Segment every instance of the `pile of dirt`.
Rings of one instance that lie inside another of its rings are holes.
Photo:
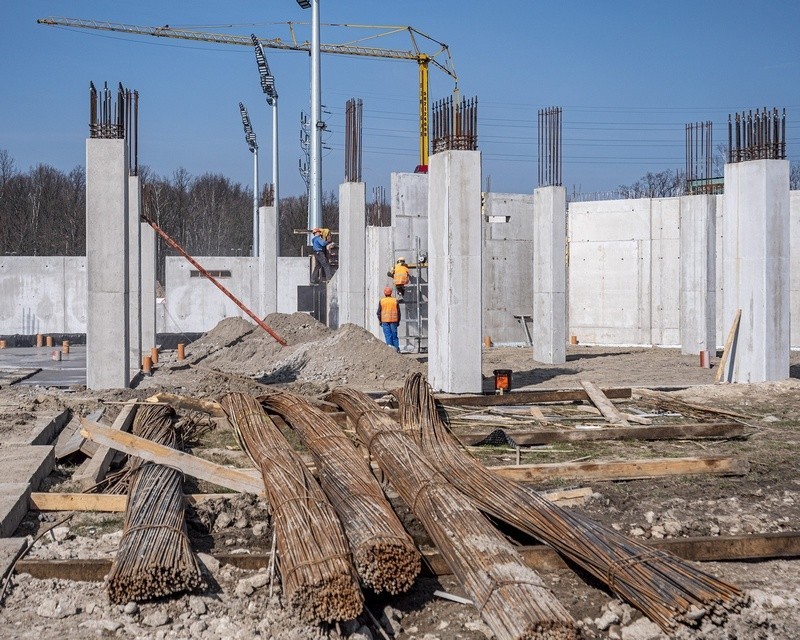
[[[425,366],[412,356],[399,354],[366,330],[353,324],[346,324],[334,331],[304,313],[272,314],[264,320],[288,345],[283,347],[271,336],[260,328],[241,318],[227,318],[193,344],[190,354],[192,364],[255,379],[265,384],[313,384],[323,391],[327,388],[345,384],[372,390],[387,390],[401,385],[407,375],[417,371],[425,373]]]

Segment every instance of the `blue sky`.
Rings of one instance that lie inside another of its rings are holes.
[[[536,185],[536,114],[539,107],[564,107],[564,185],[571,191],[604,191],[632,182],[648,171],[684,168],[684,123],[713,120],[715,142],[727,142],[727,114],[763,106],[786,108],[789,158],[800,161],[800,2],[627,1],[501,2],[406,0],[321,0],[321,22],[414,26],[450,46],[462,96],[479,98],[479,146],[483,154],[483,175],[495,192],[531,192]],[[286,38],[286,21],[308,22],[311,12],[301,10],[294,0],[135,2],[29,0],[3,3],[0,13],[1,86],[0,111],[0,149],[7,149],[21,170],[42,162],[67,170],[83,162],[88,120],[88,84],[119,83],[140,92],[140,161],[164,176],[183,166],[193,175],[216,171],[248,185],[252,180],[252,161],[242,131],[237,102],[247,105],[262,150],[262,181],[270,177],[271,117],[260,89],[252,49],[40,26],[37,17],[65,16],[144,25],[201,28],[219,32]],[[364,175],[370,199],[373,186],[388,186],[391,171],[412,171],[417,163],[417,69],[415,63],[323,55],[322,93],[329,130],[323,162],[323,189],[334,190],[343,177],[344,101],[353,96],[364,101]],[[298,172],[300,111],[309,111],[309,57],[301,53],[266,50],[280,93],[281,186],[284,197],[305,191]],[[367,32],[322,26],[322,42],[338,43],[363,37]],[[435,69],[431,71],[431,101],[449,96],[453,80]],[[374,46],[409,49],[407,36],[373,41]],[[301,39],[311,38],[307,23],[295,26]]]

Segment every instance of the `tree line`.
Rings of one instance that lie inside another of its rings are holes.
[[[251,256],[253,231],[253,203],[252,186],[245,186],[222,175],[209,172],[195,177],[181,167],[167,177],[158,175],[147,167],[140,166],[139,174],[142,191],[142,210],[192,255]],[[86,176],[84,167],[79,166],[66,173],[47,164],[40,164],[25,171],[19,171],[8,151],[0,149],[0,255],[55,255],[76,256],[85,255]],[[308,236],[294,232],[307,226],[307,198],[306,194],[281,198],[279,228],[281,256],[299,256]],[[338,198],[334,192],[323,194],[323,219],[325,227],[338,228]],[[164,257],[174,254],[159,237],[157,278],[164,283]]]

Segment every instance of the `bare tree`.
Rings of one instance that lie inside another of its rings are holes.
[[[652,198],[680,196],[686,194],[686,177],[684,172],[679,170],[674,172],[667,170],[655,173],[649,172],[631,185],[620,185],[618,190],[622,198]]]

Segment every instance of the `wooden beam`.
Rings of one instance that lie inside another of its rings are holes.
[[[733,343],[737,335],[742,313],[742,309],[738,309],[736,313],[724,345],[723,353],[715,376],[715,382],[719,382],[724,379],[728,383],[732,377],[732,369],[733,361],[731,358]],[[730,374],[725,370],[730,369]]]
[[[693,561],[752,561],[800,557],[800,531],[755,535],[684,538],[644,541],[647,546],[672,553],[686,560]],[[102,582],[110,569],[112,559],[41,560],[24,558],[16,564],[16,572],[27,573],[38,579],[58,579],[80,581]],[[567,566],[558,554],[549,547],[542,545],[518,547],[518,551],[527,565],[537,571],[563,569]],[[221,563],[245,570],[257,571],[269,566],[270,553],[228,554],[220,553],[213,556]],[[435,549],[422,552],[427,562],[423,564],[435,575],[449,575],[451,571],[442,557]]]
[[[127,501],[127,495],[107,494],[61,493],[32,492],[29,499],[29,509],[40,511],[80,511],[109,512],[125,512]],[[211,500],[232,497],[236,494],[226,493],[214,493],[212,494],[188,494],[184,496],[187,504],[199,504]]]
[[[436,400],[443,405],[472,406],[490,406],[546,403],[551,402],[562,402],[589,401],[589,397],[584,389],[577,390],[531,391],[517,391],[502,395],[445,395],[439,394],[435,396]],[[631,399],[631,388],[612,388],[602,390],[608,399]]]
[[[605,481],[628,480],[677,475],[708,474],[721,475],[744,475],[750,470],[746,459],[717,456],[703,457],[642,459],[627,461],[610,461],[582,462],[488,467],[495,473],[505,478],[521,482],[539,482],[556,478],[575,479],[582,481]]]
[[[594,429],[528,430],[520,431],[494,429],[468,433],[456,434],[461,443],[465,445],[480,445],[488,439],[495,442],[501,430],[512,445],[525,446],[543,445],[561,442],[597,441],[616,440],[655,440],[716,438],[717,439],[740,438],[746,437],[750,432],[749,428],[739,423],[723,422],[721,423],[699,423],[662,425],[646,427],[610,427]]]
[[[186,474],[235,491],[261,494],[264,490],[263,481],[256,470],[247,471],[223,466],[128,433],[121,432],[81,419],[82,428],[81,432],[86,437],[103,445],[149,461],[177,468]]]
[[[175,409],[179,409],[195,411],[205,413],[213,417],[226,417],[221,407],[217,402],[211,400],[194,398],[165,392],[159,392],[154,395],[147,398],[147,402],[168,404]]]
[[[95,485],[104,478],[112,463],[115,451],[107,446],[98,448],[91,457],[80,466],[72,476],[73,480],[78,482],[82,489],[87,489]],[[110,429],[122,432],[130,431],[137,409],[137,400],[132,399],[127,401],[114,421]]]
[[[80,435],[80,422],[77,415],[74,415],[71,421],[62,431],[59,435],[55,443],[55,456],[56,460],[60,460],[73,454],[80,450],[85,441],[84,437]],[[101,407],[88,415],[86,419],[96,422],[102,417],[105,407]]]
[[[592,403],[610,423],[627,427],[631,427],[629,423],[609,400],[600,388],[593,383],[587,380],[579,380]]]

